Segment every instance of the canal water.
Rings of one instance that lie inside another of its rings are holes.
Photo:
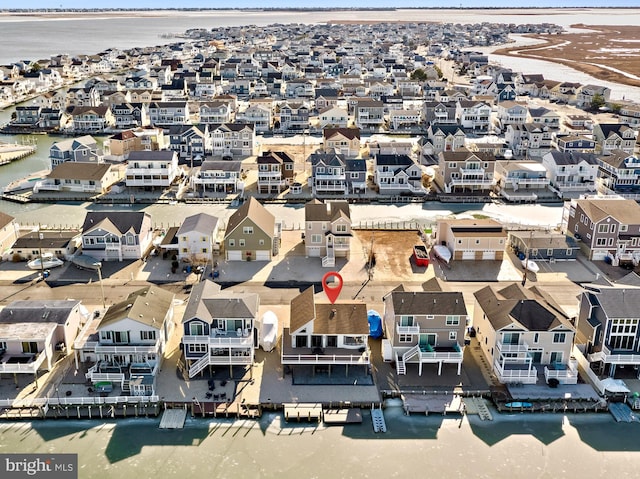
[[[243,421],[188,419],[183,430],[159,430],[159,419],[135,419],[105,422],[53,420],[44,422],[0,424],[0,452],[77,453],[80,479],[201,477],[214,478],[319,478],[466,477],[500,479],[587,477],[606,473],[610,477],[635,477],[640,458],[640,425],[615,423],[609,414],[539,415],[523,414],[499,415],[492,421],[481,422],[475,415],[462,419],[456,416],[404,416],[401,408],[386,408],[387,433],[373,434],[369,413],[364,411],[364,423],[356,425],[326,427],[305,423],[284,423],[280,414],[268,413],[258,421]]]

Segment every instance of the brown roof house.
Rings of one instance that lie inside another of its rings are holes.
[[[463,359],[464,337],[468,316],[462,292],[429,291],[407,292],[402,285],[383,296],[384,306],[384,320],[386,337],[383,348],[383,358],[386,350],[386,360],[395,360],[397,374],[406,374],[407,364],[417,364],[420,376],[424,364],[438,364],[438,375],[442,374],[442,364],[456,364],[459,376]]]
[[[155,395],[155,386],[156,376],[161,364],[166,343],[174,329],[174,294],[159,287],[152,285],[133,292],[124,300],[109,307],[104,316],[96,318],[85,326],[74,345],[76,357],[76,367],[78,361],[95,363],[87,371],[86,376],[96,387],[106,389],[109,393],[112,389],[121,395],[146,396]]]
[[[318,302],[314,296],[314,288],[310,287],[292,300],[290,306],[290,326],[283,329],[281,361],[283,365],[294,369],[294,385],[305,384],[313,384],[313,379],[321,375],[329,378],[332,384],[353,384],[353,379],[349,380],[349,374],[355,374],[360,378],[364,375],[369,377],[370,354],[368,343],[369,329],[366,304],[358,301]]]
[[[4,258],[5,253],[7,253],[15,242],[18,236],[19,227],[13,216],[0,212],[0,257]]]
[[[224,239],[225,256],[227,261],[249,261],[253,260],[264,261],[270,261],[274,255],[278,254],[280,243],[280,237],[281,223],[276,223],[274,215],[267,211],[265,207],[261,204],[255,198],[251,197],[229,218]]]

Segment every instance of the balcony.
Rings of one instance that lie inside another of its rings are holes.
[[[611,349],[607,346],[603,346],[601,352],[589,355],[589,361],[603,361],[604,363],[626,365],[640,365],[640,352],[636,351],[629,351],[615,350]]]
[[[283,341],[282,346],[282,355],[281,360],[282,364],[297,365],[366,365],[370,364],[370,352],[368,347],[364,344],[354,349],[348,348],[335,348],[331,347],[321,348],[313,348],[303,347],[294,349],[288,341]]]
[[[502,365],[497,360],[494,364],[494,370],[500,382],[505,383],[536,384],[537,380],[537,368],[533,367],[529,361],[524,363],[520,361],[505,359]]]
[[[531,178],[511,177],[507,177],[506,181],[520,185],[527,185],[544,186],[549,185],[550,181],[547,177],[541,178]]]
[[[578,378],[578,373],[577,362],[575,359],[566,364],[559,364],[547,366],[544,367],[545,381],[548,383],[551,378],[557,379],[560,384],[577,384]]]
[[[258,175],[259,179],[265,180],[272,179],[279,179],[282,177],[282,173],[279,169],[276,171],[264,171],[260,170],[258,171]]]
[[[462,167],[458,169],[460,170],[459,171],[462,176],[468,175],[475,176],[480,176],[484,177],[485,173],[485,169],[483,168],[466,168]]]
[[[38,354],[16,354],[6,353],[2,356],[2,360],[0,363],[0,373],[11,373],[15,374],[28,373],[35,374],[43,363],[46,358],[46,354],[42,352]]]
[[[113,355],[118,354],[157,354],[160,349],[160,340],[158,340],[152,344],[110,344],[100,343],[95,346],[94,352],[97,354],[109,354]]]
[[[186,345],[191,344],[205,344],[213,348],[247,347],[248,348],[252,347],[253,343],[253,338],[250,332],[252,330],[244,330],[242,336],[238,336],[236,331],[226,334],[218,333],[214,336],[196,335],[184,335],[181,342]]]
[[[396,326],[396,331],[398,335],[403,334],[418,335],[420,332],[420,327],[418,323],[416,322],[415,321],[413,325],[405,325],[405,326],[398,324]]]
[[[480,179],[458,178],[453,178],[449,181],[451,186],[478,186],[482,187],[486,189],[490,188],[494,183],[494,179]]]
[[[520,341],[516,344],[505,343],[499,340],[496,343],[497,350],[502,353],[528,353],[529,349],[529,345],[524,341]]]

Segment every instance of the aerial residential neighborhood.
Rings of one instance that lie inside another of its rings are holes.
[[[65,227],[57,217],[35,226],[0,212],[0,281],[7,292],[0,313],[0,418],[81,418],[184,414],[194,416],[259,418],[265,410],[282,410],[285,418],[348,422],[370,408],[374,430],[384,432],[384,419],[374,419],[387,400],[400,400],[405,414],[476,414],[488,421],[494,412],[611,411],[617,419],[640,409],[637,343],[640,289],[640,194],[637,103],[613,100],[607,86],[556,81],[541,74],[523,74],[490,62],[480,48],[503,43],[514,33],[556,34],[563,29],[550,23],[532,25],[407,23],[333,24],[228,27],[190,30],[170,45],[109,50],[93,56],[59,55],[0,67],[0,102],[15,106],[15,116],[2,128],[3,134],[50,135],[46,171],[33,171],[5,187],[2,199],[18,205],[74,205],[83,216]],[[425,207],[437,203],[531,207],[546,205],[562,211],[560,222],[512,222],[470,208],[466,214],[383,218],[380,205]],[[166,207],[164,216],[148,205]],[[377,212],[361,219],[365,207]]]

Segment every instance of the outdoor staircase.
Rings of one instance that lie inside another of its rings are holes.
[[[325,267],[334,267],[335,265],[335,252],[333,246],[329,245],[327,247],[327,254],[326,256],[322,258],[322,266]]]
[[[189,377],[190,379],[194,377],[206,367],[209,365],[209,354],[205,354],[199,359],[189,367]]]
[[[405,375],[406,373],[406,368],[403,357],[399,357],[396,353],[396,371],[398,375]]]

